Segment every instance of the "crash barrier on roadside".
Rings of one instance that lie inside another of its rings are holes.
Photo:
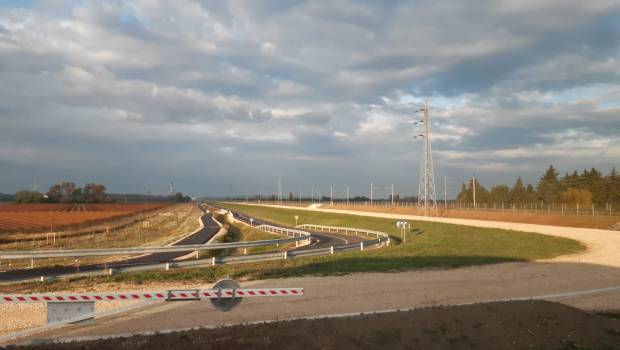
[[[300,243],[310,244],[311,233],[300,230],[270,225],[262,224],[254,227],[257,229],[269,232],[284,235],[291,237],[298,238],[305,237],[304,242],[296,241],[296,247],[298,247]]]
[[[94,302],[129,301],[185,301],[210,300],[213,306],[220,311],[228,311],[240,303],[243,298],[264,297],[299,296],[304,296],[304,288],[242,288],[235,280],[224,279],[215,283],[212,289],[192,289],[157,291],[84,293],[56,293],[34,294],[8,294],[0,295],[0,303],[46,303],[47,309],[47,324],[76,322],[94,318]]]
[[[312,231],[320,231],[343,234],[348,235],[357,235],[374,236],[381,242],[385,242],[389,246],[390,241],[389,234],[379,231],[364,229],[349,227],[341,227],[321,225],[311,224],[303,224],[295,227],[305,229]]]
[[[376,235],[378,238],[357,243],[310,249],[273,252],[234,256],[213,257],[205,259],[200,259],[162,263],[144,264],[132,266],[113,266],[93,271],[79,272],[54,276],[42,276],[35,278],[31,278],[12,281],[0,282],[0,285],[5,284],[11,284],[17,282],[25,282],[44,281],[58,279],[67,279],[108,275],[130,272],[139,272],[163,270],[169,270],[179,268],[205,267],[218,265],[277,260],[307,256],[333,254],[340,251],[362,250],[374,246],[382,246],[384,243],[389,245],[389,236],[384,232],[353,228],[347,228],[321,225],[308,224],[299,226],[302,228],[320,231],[327,231],[335,233]],[[295,239],[307,240],[307,236],[303,236],[280,240],[272,240],[271,242],[279,241],[280,243]],[[291,234],[297,234],[294,232],[303,232],[309,235],[309,233],[300,230],[288,229]],[[283,228],[267,225],[279,229]],[[267,242],[265,241],[254,241],[257,242]]]
[[[176,252],[187,252],[209,250],[215,250],[237,248],[244,248],[264,246],[287,243],[306,240],[308,236],[292,236],[291,238],[287,238],[271,240],[248,241],[242,242],[221,243],[192,245],[168,246],[139,247],[117,248],[82,249],[60,250],[15,251],[4,251],[0,252],[0,260],[17,259],[63,258],[64,257],[72,257],[130,255]]]

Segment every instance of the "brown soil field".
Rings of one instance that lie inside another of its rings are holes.
[[[15,347],[11,349],[55,349],[59,350],[88,349],[254,349],[419,349],[617,349],[620,342],[620,319],[587,313],[562,304],[544,301],[514,301],[486,303],[461,306],[436,307],[409,311],[372,314],[334,318],[305,319],[206,329],[202,329],[96,340],[61,343],[48,343]]]
[[[607,229],[620,221],[620,216],[614,215],[610,216],[604,215],[569,215],[538,213],[529,212],[523,213],[516,212],[486,211],[481,210],[477,211],[451,209],[446,211],[440,208],[438,213],[442,217],[510,222],[573,227]],[[329,205],[325,204],[320,208],[350,210],[412,215],[423,215],[423,213],[416,208],[408,207],[381,207],[377,206],[373,207],[361,205],[339,205],[341,204]]]
[[[91,224],[101,222],[105,220],[127,216],[157,209],[170,205],[169,203],[149,203],[147,204],[31,204],[12,204],[0,206],[0,232],[31,231],[53,231],[86,224]]]

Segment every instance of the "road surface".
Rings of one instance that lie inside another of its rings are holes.
[[[363,237],[351,236],[337,234],[331,233],[327,234],[322,232],[311,231],[305,230],[311,233],[311,243],[297,248],[291,249],[292,251],[299,250],[306,250],[320,248],[327,248],[331,246],[335,246],[344,245],[352,243],[358,243],[364,240]],[[228,210],[233,214],[234,218],[247,224],[255,226],[263,224],[280,227],[286,227],[279,224],[256,218],[253,218],[241,212],[237,211]]]

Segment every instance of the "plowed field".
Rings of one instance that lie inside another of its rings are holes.
[[[166,203],[151,203],[147,204],[12,204],[0,206],[0,232],[10,232],[24,230],[31,230],[44,229],[55,230],[65,227],[92,223],[113,218],[121,217],[156,209],[169,205]]]

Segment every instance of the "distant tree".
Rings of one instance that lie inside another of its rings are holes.
[[[73,194],[76,189],[76,187],[75,183],[71,182],[62,182],[60,185],[60,202],[62,203],[66,203],[73,202]]]
[[[537,199],[549,204],[557,201],[559,197],[561,191],[561,187],[560,182],[558,178],[558,173],[556,169],[551,164],[546,172],[541,178],[536,188],[537,192]]]
[[[457,202],[462,203],[460,204],[465,204],[473,202],[472,195],[470,191],[468,191],[466,184],[463,182],[459,193],[456,198]]]
[[[82,188],[78,188],[80,187],[76,188],[75,188],[72,193],[71,200],[72,203],[80,203],[84,202],[83,198],[82,197]]]
[[[51,186],[46,194],[48,198],[49,201],[53,203],[59,203],[61,199],[62,195],[62,190],[60,184],[56,184]]]
[[[473,192],[473,179],[468,181],[467,185],[464,183],[462,184],[461,191],[457,196],[457,201],[465,204],[469,203],[473,204],[474,197]],[[489,193],[483,185],[476,178],[476,205],[490,202],[489,201]]]
[[[528,184],[526,188],[526,202],[535,202],[537,199],[537,195],[533,185],[532,184]]]
[[[527,200],[527,196],[526,189],[523,184],[521,177],[518,177],[514,185],[511,190],[510,195],[510,200],[511,204],[519,205],[525,203]]]
[[[18,191],[15,196],[15,199],[16,203],[20,204],[35,203],[39,203],[43,202],[44,198],[42,194],[38,192],[32,191],[24,190],[22,191]]]
[[[183,193],[179,192],[176,192],[174,196],[174,201],[178,203],[180,203],[184,202],[184,197]]]
[[[606,184],[607,200],[610,204],[620,206],[620,176],[614,167],[609,175],[606,179]]]
[[[492,188],[489,195],[490,199],[491,202],[498,203],[509,203],[510,201],[510,189],[508,186],[504,185],[497,185]]]
[[[106,188],[104,185],[95,183],[89,183],[84,186],[82,196],[83,202],[88,203],[103,203],[107,202],[108,198],[106,192]]]
[[[584,207],[589,207],[592,203],[592,193],[586,189],[570,188],[561,194],[561,199],[563,203],[574,205],[578,204]]]

